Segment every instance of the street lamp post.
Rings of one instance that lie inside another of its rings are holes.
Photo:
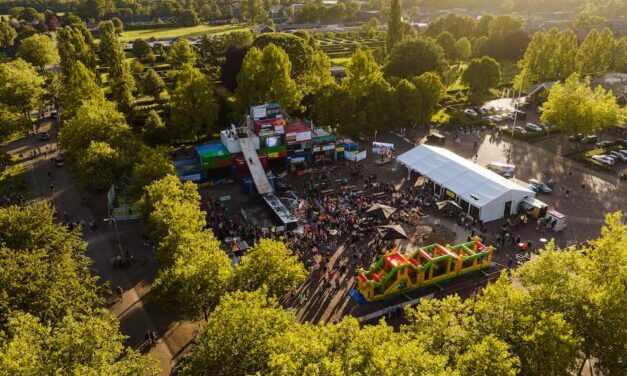
[[[522,92],[522,89],[524,81],[524,76],[522,76],[519,90],[518,97],[517,99],[514,99],[514,113],[512,129],[511,138],[512,136],[512,142],[510,142],[510,146],[508,154],[507,163],[509,164],[511,160],[513,148],[513,141],[514,135],[517,119],[518,111],[518,107]]]
[[[118,244],[119,251],[119,255],[122,256],[123,254],[122,246],[118,230],[117,226],[117,222],[115,218],[111,217],[112,218],[106,218],[102,220],[106,223],[111,222],[115,225],[114,226],[117,240]]]

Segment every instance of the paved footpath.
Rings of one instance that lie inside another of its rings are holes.
[[[84,237],[88,244],[88,254],[93,261],[92,268],[100,277],[102,282],[109,282],[112,289],[120,285],[125,291],[121,300],[113,296],[109,299],[110,311],[118,318],[122,333],[129,337],[125,344],[139,350],[144,350],[144,333],[150,330],[158,333],[157,345],[149,349],[149,353],[159,360],[162,370],[162,375],[169,375],[176,361],[189,346],[190,342],[197,330],[197,324],[186,322],[179,322],[169,314],[165,313],[155,304],[146,299],[155,273],[155,265],[152,261],[149,249],[133,249],[133,255],[147,261],[140,266],[138,261],[128,268],[113,268],[110,259],[119,253],[116,234],[113,228],[101,227],[95,231],[85,228]],[[102,219],[103,215],[98,210],[81,204],[81,195],[68,168],[57,168],[50,160],[57,154],[52,151],[55,144],[56,134],[49,123],[40,128],[40,132],[47,131],[52,135],[52,141],[41,142],[38,137],[32,135],[5,146],[6,151],[14,155],[21,153],[25,156],[26,176],[32,199],[45,199],[56,207],[60,218],[64,217],[66,212],[70,222],[83,220],[86,224],[97,218]],[[131,225],[118,224],[121,238],[132,237],[138,243],[140,225],[136,223]],[[30,158],[30,149],[39,148],[41,155]],[[52,176],[50,180],[48,173]]]

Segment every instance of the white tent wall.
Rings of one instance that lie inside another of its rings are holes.
[[[397,161],[408,168],[408,175],[412,171],[416,171],[443,188],[441,197],[446,197],[445,189],[455,194],[455,200],[460,203],[463,207],[467,207],[466,214],[470,214],[472,205],[479,210],[479,218],[485,222],[496,220],[502,218],[506,215],[517,213],[519,204],[527,197],[535,197],[535,193],[527,188],[507,179],[452,152],[445,149],[428,145],[420,145],[398,157]],[[509,208],[505,214],[506,206],[509,201]]]

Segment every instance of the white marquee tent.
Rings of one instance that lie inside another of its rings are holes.
[[[535,197],[535,193],[529,189],[503,177],[456,154],[446,149],[427,145],[420,145],[397,157],[398,162],[407,167],[411,171],[415,171],[426,177],[434,185],[435,193],[448,199],[453,199],[459,203],[466,213],[485,222],[496,220],[517,212],[519,204],[527,197]]]

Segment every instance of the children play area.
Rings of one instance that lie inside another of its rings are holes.
[[[423,287],[436,284],[469,273],[489,268],[492,257],[493,247],[482,244],[476,237],[473,241],[450,247],[437,244],[421,247],[409,254],[403,255],[395,249],[388,251],[366,270],[358,269],[358,291],[366,301],[371,302],[380,300]]]

